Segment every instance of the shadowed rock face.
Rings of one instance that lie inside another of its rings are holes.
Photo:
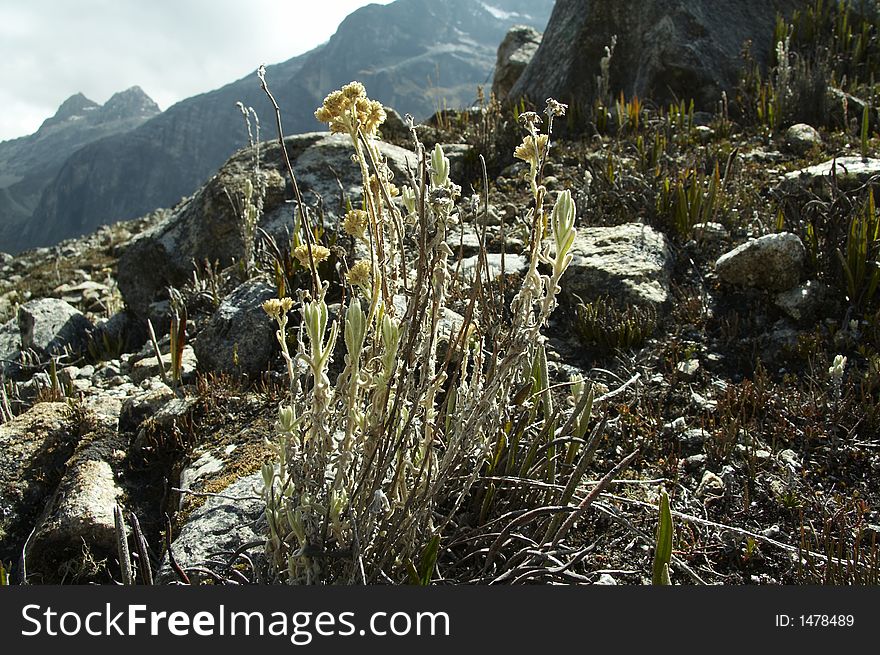
[[[617,42],[610,66],[610,91],[615,96],[622,90],[628,98],[636,94],[664,105],[675,99],[694,99],[697,109],[714,109],[724,89],[730,93],[736,83],[744,44],[751,39],[753,56],[762,66],[767,63],[777,14],[790,15],[792,11],[810,4],[807,0],[739,0],[735,2],[719,2],[715,0],[558,0],[537,53],[512,90],[510,99],[526,96],[540,105],[550,96],[581,109],[591,108],[595,98],[601,59],[616,34]]]
[[[262,307],[262,302],[278,296],[275,288],[267,283],[259,280],[249,280],[241,285],[222,302],[193,345],[201,371],[220,371],[232,374],[244,373],[254,376],[265,370],[276,350],[275,325],[270,321]]]

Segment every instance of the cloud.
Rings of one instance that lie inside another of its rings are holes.
[[[368,2],[364,0],[334,0],[328,3],[305,0],[77,0],[30,0],[20,3],[4,2],[0,12],[0,60],[5,63],[0,93],[0,140],[32,133],[69,96],[79,92],[102,104],[114,93],[137,84],[164,109],[181,99],[220,87],[251,72],[261,64],[279,63],[308,50],[327,40],[345,16]],[[375,0],[386,5],[391,0]]]

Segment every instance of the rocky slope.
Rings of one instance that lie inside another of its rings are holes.
[[[441,535],[436,564],[444,583],[651,584],[660,493],[669,492],[676,544],[668,566],[674,584],[876,584],[880,578],[880,489],[880,275],[871,272],[879,244],[876,203],[880,140],[826,124],[769,126],[763,122],[732,123],[723,113],[700,125],[644,108],[640,123],[586,140],[555,139],[541,177],[548,209],[567,191],[576,199],[575,229],[557,306],[540,332],[546,355],[516,374],[523,389],[502,406],[512,419],[497,424],[497,449],[466,450],[477,486],[453,508]],[[244,249],[234,204],[252,173],[253,150],[238,151],[198,192],[176,207],[48,248],[0,258],[0,352],[5,378],[0,395],[0,449],[8,458],[0,473],[0,563],[10,562],[16,582],[112,582],[120,579],[112,505],[122,506],[133,529],[135,516],[149,547],[138,556],[142,583],[147,558],[158,582],[258,583],[278,580],[278,569],[266,563],[267,519],[263,464],[277,460],[272,441],[281,429],[296,437],[302,423],[280,428],[279,405],[290,401],[287,368],[262,302],[309,288],[310,276],[293,262],[285,235],[295,210],[279,147],[262,144],[262,169],[270,177],[261,224],[276,240],[262,239],[252,270],[239,265]],[[471,335],[504,355],[505,341],[491,336],[509,325],[532,251],[532,195],[525,161],[516,161],[491,178],[485,197],[466,192],[457,204],[456,223],[436,247],[448,269],[432,278],[449,280],[441,332],[473,309],[481,322]],[[336,228],[346,200],[358,201],[358,176],[343,137],[312,133],[287,137],[308,204],[328,248],[319,273],[329,283],[327,320],[340,318],[345,264],[365,255],[351,236]],[[422,124],[427,146],[447,137],[473,159],[484,138],[476,127],[453,133]],[[353,321],[330,352],[329,385],[342,390]],[[172,299],[179,315],[186,306],[179,381],[170,377]],[[380,147],[402,188],[416,153],[384,142]],[[593,388],[583,426],[569,394],[574,373]],[[402,224],[411,251],[438,226],[412,218]],[[545,536],[560,512],[579,517],[557,545]],[[511,115],[492,122],[499,143],[523,138]],[[449,396],[457,404],[482,385],[471,382]],[[382,488],[367,515],[383,515]],[[704,176],[725,163],[724,184]],[[158,328],[155,346],[147,341],[146,319]],[[398,374],[417,376],[424,361],[416,361]],[[303,335],[294,309],[288,335]],[[449,196],[435,191],[431,203],[440,208]],[[446,459],[448,438],[432,447]],[[511,433],[530,438],[510,449]],[[464,476],[447,479],[456,495]],[[374,376],[366,367],[354,390]],[[490,279],[474,279],[484,263]],[[653,162],[643,144],[656,143]],[[413,404],[411,417],[428,416]]]
[[[319,128],[312,114],[326,93],[355,78],[367,84],[373,96],[401,112],[424,118],[443,107],[456,108],[474,101],[477,85],[490,83],[497,45],[512,24],[525,23],[541,29],[546,22],[554,0],[525,3],[515,0],[495,0],[487,4],[476,0],[399,0],[386,6],[368,5],[350,15],[326,45],[268,69],[268,79],[282,109],[285,130],[289,135]],[[24,230],[9,229],[0,241],[0,250],[16,252],[26,247],[45,245],[92,230],[101,224],[139,216],[158,207],[169,207],[203,183],[234,151],[247,143],[246,130],[235,103],[239,101],[258,110],[265,137],[274,133],[274,115],[253,74],[219,89],[182,101],[135,130],[91,144],[60,160],[52,171],[58,175],[44,188],[34,190],[17,214],[17,226],[32,215]],[[0,213],[0,225],[11,224],[11,214]]]

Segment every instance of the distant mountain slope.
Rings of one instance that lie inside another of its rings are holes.
[[[109,136],[126,132],[139,126],[160,113],[159,107],[137,86],[113,95],[102,107],[78,92],[63,102],[54,116],[45,120],[35,134],[16,139],[0,142],[0,249],[17,240],[18,234],[38,205],[41,195],[70,156],[83,146]]]
[[[298,77],[301,84],[318,100],[329,91],[355,78],[365,83],[370,95],[402,112],[411,113],[418,118],[425,118],[443,106],[458,107],[475,101],[477,84],[490,84],[498,46],[509,28],[515,23],[525,23],[543,30],[553,6],[553,0],[493,0],[494,4],[472,0],[400,0],[387,6],[369,5],[355,12],[343,21],[321,55],[309,58]]]
[[[312,114],[326,93],[355,78],[365,83],[371,97],[423,119],[440,107],[468,104],[475,98],[477,85],[490,83],[497,47],[510,25],[522,23],[544,28],[555,0],[399,0],[388,5],[367,5],[347,17],[327,45],[268,69],[268,79],[282,109],[286,134],[320,129]],[[184,100],[134,130],[92,143],[71,154],[42,195],[20,237],[9,242],[0,239],[0,250],[15,251],[88,232],[105,223],[140,216],[156,208],[171,205],[195,190],[247,141],[244,124],[235,104],[238,100],[257,109],[263,128],[263,139],[275,136],[274,117],[254,74],[214,91]]]

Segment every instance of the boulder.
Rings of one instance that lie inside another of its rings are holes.
[[[496,98],[503,101],[534,56],[541,42],[541,33],[531,27],[523,25],[516,25],[509,30],[498,49],[497,58],[493,80],[492,91]]]
[[[561,282],[564,295],[578,297],[585,302],[590,302],[601,296],[610,296],[622,302],[645,306],[656,307],[666,302],[669,295],[669,287],[671,255],[667,239],[663,234],[644,224],[630,223],[612,227],[593,227],[580,229],[571,250],[573,259]]]
[[[114,508],[123,498],[123,491],[117,481],[121,474],[127,443],[112,430],[102,430],[85,436],[68,462],[62,481],[45,510],[28,552],[29,570],[42,574],[44,580],[56,580],[62,578],[59,569],[71,561],[81,557],[84,543],[95,557],[104,554],[116,554],[116,540]]]
[[[190,567],[201,566],[208,560],[226,559],[230,553],[250,544],[243,552],[255,560],[265,549],[265,503],[260,495],[264,486],[260,471],[240,478],[221,490],[221,495],[210,497],[190,514],[171,546],[171,550],[178,565],[185,570]],[[158,583],[167,583],[178,580],[166,552],[157,575]],[[262,520],[264,529],[258,525]]]
[[[39,403],[25,413],[0,426],[0,450],[3,454],[4,464],[0,469],[0,561],[18,561],[24,542],[34,525],[47,500],[56,489],[66,462],[73,452],[78,440],[77,431],[71,420],[69,405],[60,403]]]
[[[694,99],[697,109],[715,110],[724,90],[731,99],[741,71],[743,44],[751,40],[753,56],[761,66],[767,66],[773,46],[771,40],[778,13],[788,17],[795,9],[806,9],[810,3],[805,0],[741,0],[737,2],[718,2],[714,0],[557,0],[537,52],[512,89],[509,98],[525,97],[542,107],[546,98],[551,97],[589,113],[596,97],[600,63],[615,35],[617,40],[610,64],[609,93],[615,98],[622,90],[628,99],[636,95],[663,105],[673,101]]]
[[[35,352],[42,358],[63,353],[68,348],[75,351],[85,349],[93,325],[80,311],[62,300],[51,298],[43,298],[27,302],[19,308],[18,319],[22,349],[29,349]]]
[[[380,133],[383,140],[396,144],[404,143],[408,145],[412,140],[412,136],[409,128],[404,120],[396,110],[388,106],[385,106],[386,118],[384,122],[380,127]]]
[[[517,254],[507,253],[503,259],[503,270],[505,275],[518,274],[523,274],[528,270],[529,262],[526,256]],[[451,265],[453,269],[457,268],[462,278],[470,282],[473,281],[480,255],[473,255],[463,259],[458,263]],[[484,268],[481,274],[482,279],[495,280],[502,272],[502,255],[498,253],[487,253],[485,263],[488,267],[488,274]]]
[[[262,302],[277,296],[275,289],[267,283],[259,280],[250,280],[241,285],[225,298],[194,342],[194,348],[201,370],[258,376],[265,369],[278,346],[275,334],[277,326],[262,309]]]
[[[785,291],[795,286],[799,281],[805,257],[805,248],[799,237],[793,233],[784,232],[776,234],[770,234],[747,242],[724,254],[716,261],[715,270],[719,278],[724,282],[732,285],[750,287],[774,291]]]
[[[143,423],[151,417],[156,415],[163,406],[177,397],[174,391],[164,383],[160,383],[146,391],[129,395],[121,404],[118,421],[119,432],[137,432]]]
[[[115,356],[122,352],[130,352],[139,349],[146,341],[148,335],[146,321],[138,319],[131,311],[124,310],[114,314],[104,321],[98,322],[92,335],[92,349],[99,359]]]
[[[795,321],[815,319],[823,305],[833,300],[834,296],[833,289],[822,283],[814,280],[810,280],[777,295],[775,301],[776,306]]]
[[[121,255],[118,266],[118,285],[129,309],[142,318],[146,316],[153,301],[164,299],[167,286],[181,287],[191,276],[194,262],[217,261],[224,267],[242,258],[244,251],[239,215],[245,181],[252,175],[255,152],[248,148],[238,152],[204,186],[131,244]],[[321,132],[296,135],[285,139],[285,146],[292,162],[305,203],[311,205],[320,202],[328,222],[344,212],[344,201],[340,193],[356,204],[361,182],[360,169],[351,161],[352,147],[348,136]],[[268,176],[268,185],[260,227],[282,242],[291,228],[296,207],[287,200],[293,197],[279,143],[272,141],[260,144],[260,167]],[[397,181],[406,180],[405,168],[417,160],[413,152],[379,141],[379,153],[386,158]]]
[[[797,155],[804,155],[813,149],[821,146],[822,140],[818,131],[810,125],[802,123],[798,123],[789,127],[785,135],[785,144],[789,151]]]

